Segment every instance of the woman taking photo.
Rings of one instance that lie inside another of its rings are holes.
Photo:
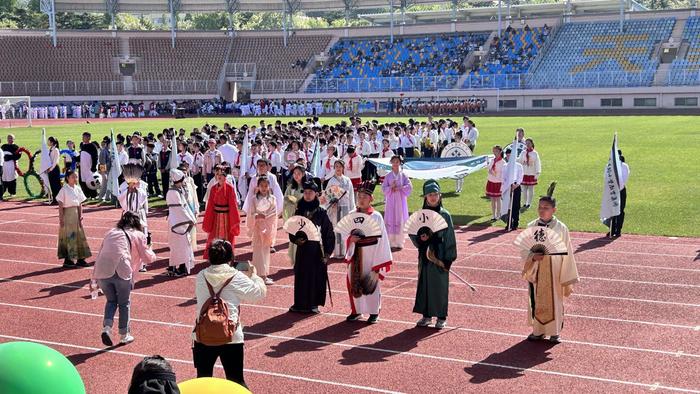
[[[220,239],[213,242],[208,249],[209,266],[197,274],[195,288],[197,307],[196,325],[193,334],[193,359],[194,365],[197,370],[197,377],[212,377],[215,361],[220,358],[227,379],[244,386],[243,367],[244,358],[243,347],[244,338],[242,325],[240,321],[239,304],[243,301],[253,302],[264,298],[267,290],[262,278],[258,277],[254,265],[249,265],[245,271],[240,271],[229,265],[233,257],[233,249],[230,242]],[[200,328],[205,325],[206,317],[208,302],[213,296],[221,299],[228,308],[229,319],[232,330],[230,340],[223,344],[210,344],[204,337],[204,333],[212,335],[215,330],[211,329],[207,330]]]
[[[65,176],[65,183],[55,198],[59,206],[59,228],[58,251],[58,259],[64,259],[63,266],[67,268],[73,268],[77,266],[84,267],[88,267],[88,263],[84,260],[92,255],[82,226],[82,204],[86,199],[84,194],[78,183],[78,176],[76,172],[68,170]]]
[[[116,311],[119,309],[119,333],[121,337],[120,344],[131,343],[134,339],[129,330],[130,298],[130,293],[134,285],[135,273],[145,264],[153,262],[157,256],[148,246],[140,218],[135,214],[129,211],[125,211],[116,226],[107,232],[94,265],[92,279],[96,281],[106,297],[107,301],[105,306],[102,337],[102,341],[105,346],[112,346],[111,331]]]

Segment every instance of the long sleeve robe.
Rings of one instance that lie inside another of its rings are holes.
[[[173,267],[177,267],[182,264],[186,266],[188,273],[194,266],[194,255],[191,240],[191,227],[196,225],[196,219],[188,207],[188,203],[183,188],[170,188],[166,195],[166,201],[168,205],[168,223],[170,230],[168,233],[168,240],[170,252],[169,266]]]
[[[383,221],[382,215],[378,212],[372,209],[368,215],[377,222],[382,230],[382,235],[377,244],[360,247],[361,251],[361,277],[369,275],[371,271],[377,272],[380,280],[374,292],[370,294],[354,297],[352,293],[352,283],[351,285],[353,266],[358,263],[354,261],[353,257],[359,247],[356,244],[349,247],[344,260],[347,264],[347,271],[346,282],[349,295],[351,310],[353,314],[379,314],[381,307],[381,282],[384,278],[386,273],[390,271],[392,260],[392,255],[386,230]]]
[[[431,262],[427,258],[427,250],[429,246],[434,251],[437,258],[444,263],[448,271],[457,256],[457,246],[451,214],[441,206],[439,212],[448,224],[447,228],[436,233],[426,242],[422,242],[418,236],[411,234],[410,239],[418,250],[419,254],[418,258],[419,274],[415,301],[413,312],[421,314],[425,317],[431,317],[446,318],[448,311],[449,285],[449,272]]]
[[[274,195],[269,195],[266,197],[260,197],[253,195],[247,205],[246,218],[246,224],[250,235],[253,252],[252,263],[255,267],[258,275],[264,277],[269,274],[270,256],[270,248],[273,244],[277,230],[277,210],[276,199]],[[263,199],[268,200],[269,204],[268,209],[263,209],[260,204]],[[266,217],[264,218],[256,218],[257,213]]]
[[[204,253],[204,258],[208,260],[208,248],[215,239],[225,239],[235,246],[235,237],[240,234],[240,218],[237,205],[236,194],[232,186],[225,182],[223,186],[216,184],[211,190],[203,222],[203,230],[208,233],[207,241]]]
[[[301,199],[303,195],[303,191],[301,187],[297,188],[292,188],[290,184],[285,192],[283,199],[283,218],[285,221],[294,215],[296,211],[297,202]],[[291,265],[293,266],[295,261],[296,255],[296,244],[292,243],[289,243],[288,250],[288,257]]]
[[[559,335],[563,327],[564,317],[564,297],[568,296],[570,290],[579,280],[574,254],[569,235],[569,230],[563,223],[554,218],[546,226],[559,234],[567,248],[568,255],[545,256],[543,260],[538,262],[528,259],[528,253],[524,252],[523,257],[525,264],[523,272],[523,278],[528,281],[528,324],[532,326],[534,335],[541,335],[554,336]],[[528,227],[542,225],[538,219],[529,223]]]
[[[337,202],[327,208],[327,212],[332,224],[335,227],[340,220],[351,211],[355,209],[355,199],[353,186],[351,180],[345,176],[340,177],[334,176],[329,179],[325,191],[335,185],[346,191],[346,194]],[[339,234],[336,234],[336,238],[333,253],[333,257],[344,256],[345,252],[345,242]]]
[[[328,279],[327,266],[323,258],[331,255],[334,245],[335,236],[332,225],[325,210],[319,206],[317,201],[315,208],[307,209],[308,204],[300,204],[295,214],[308,217],[319,229],[322,242],[308,241],[298,245],[299,239],[293,235],[289,235],[290,243],[296,244],[294,271],[294,307],[303,310],[308,310],[325,304],[327,283]]]
[[[395,173],[391,170],[385,177],[382,186],[382,190],[385,200],[385,207],[384,218],[386,225],[387,232],[391,241],[391,246],[403,247],[403,242],[404,238],[403,231],[403,226],[409,217],[407,200],[412,191],[412,184],[409,178],[403,172]],[[396,190],[392,192],[392,186],[397,186]]]

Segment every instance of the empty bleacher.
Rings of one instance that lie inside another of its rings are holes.
[[[324,51],[329,44],[332,37],[328,35],[294,35],[288,38],[286,48],[282,37],[250,37],[244,36],[234,38],[228,61],[236,63],[256,63],[256,79],[264,80],[304,79],[308,75],[302,67],[291,67],[298,61],[307,62],[313,55],[317,55]]]
[[[400,90],[436,90],[454,87],[462,71],[462,62],[470,52],[483,45],[489,33],[460,33],[396,38],[393,44],[386,38],[341,40],[333,46],[329,54],[331,61],[316,72],[316,76],[307,88],[307,92],[324,92],[328,91],[351,92],[391,91]]]
[[[689,17],[686,23],[683,34],[683,40],[688,43],[688,48],[684,59],[677,59],[672,62],[671,68],[669,74],[669,84],[674,85],[696,85],[700,84],[700,16]]]
[[[658,43],[668,41],[675,23],[675,18],[659,18],[646,20],[625,20],[623,31],[619,31],[619,22],[615,21],[600,22],[570,23],[563,25],[528,83],[529,88],[573,88],[650,86],[658,66],[658,59],[653,57],[655,47]]]
[[[134,80],[152,80],[156,81],[163,80],[167,81],[174,80],[218,80],[222,68],[226,58],[226,53],[231,39],[224,37],[191,38],[187,37],[178,38],[176,47],[172,48],[170,38],[132,38],[129,41],[131,56],[141,59],[134,76]]]
[[[502,32],[501,37],[495,37],[489,48],[488,61],[484,62],[478,70],[471,71],[463,84],[462,88],[519,88],[521,79],[516,75],[527,72],[532,62],[552,30],[548,27],[541,27],[531,28],[527,26],[521,29],[508,28]]]
[[[41,81],[114,81],[120,79],[119,75],[112,72],[111,60],[118,54],[118,44],[115,38],[91,38],[59,37],[58,46],[54,48],[49,37],[29,36],[0,36],[0,81],[6,82]]]

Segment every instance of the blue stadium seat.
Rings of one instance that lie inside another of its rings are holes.
[[[700,16],[689,17],[686,23],[683,34],[683,40],[688,42],[689,46],[686,54],[683,59],[677,59],[672,62],[668,81],[670,85],[700,85]]]

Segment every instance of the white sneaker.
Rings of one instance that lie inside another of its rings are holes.
[[[446,320],[440,319],[438,319],[435,325],[436,330],[437,329],[441,329],[445,327],[446,325]]]
[[[264,279],[264,283],[267,285],[272,285],[274,284],[274,280],[270,279],[272,278],[267,277]]]
[[[432,322],[432,318],[429,317],[425,317],[421,319],[415,324],[419,327],[425,327],[429,326]]]
[[[129,333],[121,335],[120,345],[121,344],[127,344],[133,342],[135,338]]]
[[[101,336],[102,343],[106,346],[113,346],[113,342],[111,338],[111,328],[107,326],[106,325],[103,329]]]

